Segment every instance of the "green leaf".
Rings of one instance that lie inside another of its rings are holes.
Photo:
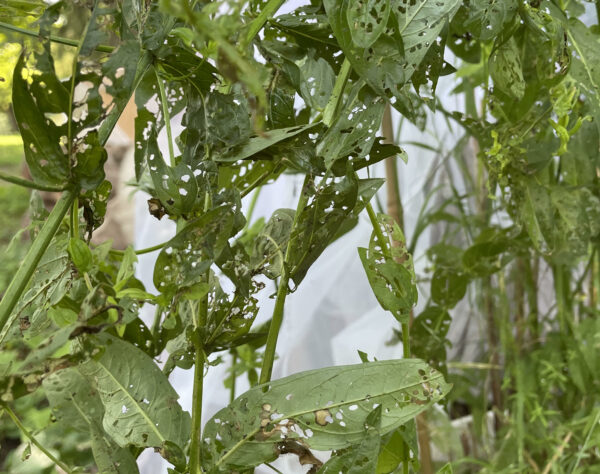
[[[390,4],[390,0],[353,0],[349,2],[347,13],[347,19],[353,42],[358,46],[364,48],[370,47],[386,29],[391,8]]]
[[[582,22],[572,17],[568,23],[568,37],[574,53],[571,62],[570,74],[579,84],[585,95],[585,100],[589,104],[595,118],[596,125],[600,131],[600,39],[597,34],[593,34]]]
[[[271,279],[275,279],[282,274],[284,259],[294,219],[295,213],[294,209],[278,209],[273,214],[255,241],[251,261],[252,267],[259,271]]]
[[[120,447],[132,446],[164,448],[169,441],[180,447],[184,447],[189,437],[190,423],[190,415],[183,411],[177,401],[178,396],[154,361],[141,350],[128,343],[107,334],[102,334],[95,338],[99,347],[99,354],[93,359],[80,366],[81,371],[97,389],[105,409],[103,420],[104,429]]]
[[[215,157],[215,161],[231,163],[241,160],[249,158],[266,149],[282,141],[289,139],[318,125],[318,123],[305,125],[265,131],[262,135],[250,138],[248,141],[234,148],[223,151],[221,155]]]
[[[401,102],[405,100],[406,92],[402,90],[425,57],[430,46],[436,41],[446,22],[453,17],[460,5],[460,0],[418,0],[409,3],[399,0],[390,0],[391,11],[390,20],[385,26],[389,29],[380,35],[367,49],[356,44],[353,39],[353,24],[348,23],[348,10],[355,0],[345,0],[341,2],[334,0],[324,0],[324,4],[334,35],[353,68],[369,85],[379,95],[385,97],[394,97],[393,103],[397,107],[401,107]]]
[[[381,423],[380,434],[384,435],[410,420],[433,403],[442,399],[451,388],[440,374],[416,358],[403,360],[371,362],[366,364],[334,367],[303,372],[253,388],[236,399],[232,404],[218,412],[206,425],[203,436],[203,457],[210,472],[230,472],[235,469],[250,468],[277,458],[276,447],[297,440],[310,449],[322,450],[341,449],[361,443],[364,438],[365,418],[377,405],[381,405]]]
[[[14,71],[12,96],[15,118],[20,131],[23,142],[26,161],[34,181],[46,185],[64,186],[68,182],[69,172],[69,160],[60,147],[61,137],[66,136],[66,128],[64,124],[58,125],[50,118],[64,119],[69,97],[67,90],[57,78],[54,72],[52,59],[48,56],[44,57],[48,69],[42,70],[42,74],[32,74],[32,70],[26,66],[26,56],[21,54]],[[45,65],[41,62],[37,67],[41,68]]]
[[[437,474],[452,474],[454,473],[453,468],[451,463],[448,463],[446,464],[435,473]]]
[[[81,273],[86,273],[91,269],[93,262],[93,257],[90,249],[85,242],[78,238],[71,238],[68,245],[68,251],[71,258],[74,264]]]
[[[375,473],[378,465],[378,457],[381,441],[380,430],[382,414],[382,406],[378,405],[367,417],[364,424],[364,438],[358,445],[353,447],[348,451],[340,455],[335,455],[324,465],[319,469],[318,474],[338,474],[342,472],[349,474]]]
[[[464,7],[468,10],[468,17],[464,25],[477,38],[482,41],[487,41],[492,39],[499,35],[508,24],[514,20],[519,4],[517,0],[469,0]]]
[[[462,273],[452,269],[441,268],[435,271],[431,281],[431,297],[434,302],[446,308],[453,308],[465,295],[469,279]]]
[[[490,73],[496,87],[508,95],[518,100],[522,99],[525,93],[526,84],[524,79],[519,49],[513,36],[508,41],[504,41],[495,49],[490,57],[489,62]]]
[[[428,362],[431,366],[436,368],[445,374],[446,372],[445,364],[446,360],[446,346],[449,344],[446,338],[451,322],[451,317],[446,309],[435,306],[429,306],[418,315],[414,320],[411,327],[411,352],[416,356]]]
[[[119,268],[114,286],[115,291],[118,292],[123,289],[129,279],[134,275],[135,271],[135,264],[138,260],[135,252],[132,246],[128,246],[125,251]]]
[[[383,231],[384,242],[379,242],[376,231],[372,234],[368,249],[360,248],[358,250],[361,261],[366,272],[371,287],[382,308],[391,312],[401,322],[407,321],[408,315],[415,304],[418,298],[411,256],[407,252],[403,233],[392,217],[381,214],[378,217],[379,224]],[[381,249],[384,245],[391,252],[389,256]]]
[[[32,16],[38,16],[43,12],[47,5],[43,0],[29,0],[25,1],[21,0],[5,0],[0,7],[0,18],[3,21],[9,21],[13,22],[16,19]]]
[[[391,435],[388,441],[384,443],[378,456],[376,472],[378,474],[388,474],[394,472],[401,462],[403,461],[401,453],[402,447],[404,443],[404,439],[397,429]]]
[[[350,167],[347,176],[330,184],[320,183],[317,189],[311,189],[312,185],[302,191],[311,195],[307,205],[298,215],[295,229],[291,238],[293,242],[290,249],[288,262],[290,266],[290,276],[296,285],[299,285],[310,267],[335,237],[337,232],[348,220],[357,204],[358,186],[358,181]]]
[[[208,212],[202,216],[192,220],[172,239],[162,249],[157,259],[154,272],[154,284],[162,292],[174,291],[191,286],[201,281],[210,265],[215,261],[226,246],[233,230],[234,222],[234,215],[229,206],[225,205]]]
[[[383,100],[372,92],[370,88],[359,83],[350,91],[347,102],[335,121],[322,137],[317,146],[317,154],[324,159],[326,167],[330,169],[338,160],[351,156],[351,161],[363,159],[371,150],[376,138],[376,134],[380,127],[385,105]]]
[[[139,472],[134,458],[128,450],[118,446],[104,431],[102,427],[102,421],[104,414],[104,408],[99,394],[77,368],[66,368],[53,373],[46,377],[43,382],[44,392],[50,403],[53,414],[63,426],[75,429],[90,434],[93,454],[98,468],[100,472],[119,474],[135,473]]]

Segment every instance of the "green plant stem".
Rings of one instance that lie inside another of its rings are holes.
[[[4,337],[7,324],[9,321],[11,313],[29,282],[39,262],[50,243],[52,239],[78,193],[78,189],[69,189],[64,191],[61,197],[53,208],[38,235],[31,246],[25,258],[15,274],[0,303],[0,341],[0,345]]]
[[[201,465],[201,452],[200,448],[201,438],[202,409],[203,387],[204,365],[204,355],[201,349],[197,347],[195,354],[194,376],[193,393],[192,420],[192,433],[190,451],[190,474],[198,474],[202,472]]]
[[[259,381],[259,385],[268,382],[271,378],[277,342],[280,329],[283,321],[284,313],[284,307],[288,289],[289,279],[289,275],[284,262],[284,269],[281,275],[279,285],[277,292],[276,300],[271,323],[268,334],[262,366]]]
[[[74,198],[71,208],[70,230],[72,238],[79,238],[79,201],[77,197]]]
[[[35,38],[41,38],[39,32],[27,29],[22,28],[2,22],[0,22],[0,29],[10,31],[28,36]],[[74,47],[78,47],[80,42],[77,40],[72,40],[67,38],[51,35],[50,34],[49,39],[53,42]],[[100,52],[111,53],[116,49],[114,47],[107,45],[98,45],[95,49],[96,51]]]
[[[11,408],[7,404],[2,404],[1,406],[3,410],[7,413],[14,423],[18,428],[30,441],[34,445],[48,457],[52,462],[66,473],[70,474],[73,472],[69,467],[59,460],[51,453],[41,444],[37,440],[29,430],[24,426]]]
[[[38,190],[43,191],[56,192],[60,192],[64,191],[64,187],[41,185],[29,180],[19,177],[4,173],[5,172],[0,171],[0,180],[1,180],[24,187]]]
[[[286,0],[269,0],[264,6],[257,17],[249,23],[247,31],[240,41],[239,46],[241,50],[245,49],[249,45],[264,26],[267,21],[274,15],[284,2]]]
[[[202,417],[203,383],[205,357],[203,343],[198,337],[194,342],[195,350],[194,373],[192,408],[192,424],[190,454],[190,474],[197,474],[202,473],[201,439]],[[208,294],[200,300],[197,320],[195,322],[196,330],[196,334],[205,327],[208,314]],[[207,271],[206,278],[208,279],[209,275]]]
[[[569,280],[568,281],[569,272],[561,265],[554,265],[552,268],[557,309],[557,317],[561,333],[565,335],[573,335],[572,320],[572,308],[571,304]]]
[[[291,236],[286,249],[284,260],[283,270],[280,278],[272,320],[269,329],[259,381],[260,385],[271,380],[278,336],[283,321],[284,313],[284,306],[288,291],[288,285],[290,276],[288,270],[289,256],[295,239]],[[307,204],[308,198],[307,194],[305,190],[312,176],[307,174],[304,181],[298,203],[290,235],[293,236],[295,231],[299,216]]]
[[[257,202],[262,186],[257,188],[256,189],[251,200],[246,217],[246,222],[245,229],[246,229],[251,226],[251,221]]]
[[[172,134],[170,113],[168,107],[168,102],[166,93],[163,82],[160,76],[156,67],[153,67],[154,70],[160,94],[160,100],[163,112],[163,117],[165,124],[167,135],[168,148],[170,161],[170,166],[175,166],[175,157]]]
[[[149,253],[162,249],[167,243],[168,242],[164,242],[151,247],[150,247],[133,251],[136,255],[140,255]],[[125,251],[116,249],[112,249],[108,252],[112,255],[119,256],[123,256],[125,253]]]

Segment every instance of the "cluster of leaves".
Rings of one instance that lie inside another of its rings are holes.
[[[52,414],[39,431],[57,427],[84,440],[88,456],[75,458],[58,442],[51,446],[62,460],[104,472],[137,472],[136,458],[144,448],[153,448],[173,465],[171,472],[243,472],[290,452],[315,472],[391,472],[415,462],[417,447],[414,417],[447,395],[446,339],[452,310],[472,286],[481,285],[489,318],[491,362],[496,369],[501,329],[505,346],[526,347],[527,359],[508,353],[504,381],[516,385],[517,395],[503,403],[497,376],[491,375],[494,407],[511,409],[500,451],[516,453],[495,466],[523,468],[526,457],[536,466],[552,457],[551,446],[525,436],[524,423],[535,423],[535,434],[551,422],[569,424],[584,448],[566,450],[566,464],[594,464],[591,441],[597,399],[589,384],[598,386],[592,304],[575,310],[569,271],[597,245],[600,223],[598,180],[600,93],[598,34],[579,21],[580,2],[467,0],[319,0],[273,18],[282,1],[202,2],[188,0],[85,2],[86,23],[67,78],[56,73],[52,45],[55,25],[69,10],[69,3],[10,2],[0,10],[26,8],[22,15],[38,15],[39,40],[21,54],[12,78],[13,107],[34,187],[64,192],[50,216],[33,216],[36,241],[0,304],[1,400],[9,414],[35,403],[48,403]],[[413,358],[328,368],[269,381],[286,295],[299,285],[327,246],[354,226],[366,207],[374,229],[369,247],[358,251],[377,300],[401,324],[405,346],[417,289],[411,254],[425,225],[444,221],[465,231],[469,246],[443,241],[428,251],[434,269],[428,306],[412,322]],[[387,216],[376,216],[369,202],[384,180],[359,177],[357,171],[404,152],[377,136],[387,103],[420,127],[428,113],[439,110],[458,122],[478,144],[487,179],[478,173],[468,197],[457,197],[444,208],[474,202],[481,212],[452,220],[444,210],[427,214],[408,248],[400,226]],[[135,251],[112,251],[110,242],[92,247],[90,237],[103,220],[112,184],[104,179],[105,144],[122,110],[133,96],[137,109],[134,144],[136,185],[150,193],[149,213],[176,222],[178,233],[161,247],[152,278],[159,294],[150,294],[134,276]],[[554,352],[552,368],[567,367],[573,377],[550,373],[544,359],[557,332],[544,330],[537,306],[537,281],[514,289],[521,320],[536,321],[526,345],[523,326],[511,332],[509,318],[493,314],[494,302],[506,296],[493,287],[513,265],[533,275],[532,262],[543,261],[555,274],[558,328],[573,339]],[[218,360],[219,351],[253,355],[266,343],[260,382],[252,375],[256,356],[244,358],[253,387],[219,412],[200,431],[201,383],[205,366]],[[242,198],[288,171],[306,176],[296,210],[278,209],[269,220],[250,225],[242,210]],[[434,97],[438,77],[457,71],[445,58],[448,49],[464,64],[458,89],[474,105],[475,88],[483,89],[482,111],[471,106],[465,115],[444,110]],[[194,369],[194,410],[191,416],[181,408],[167,377],[174,368]],[[268,279],[278,281],[277,301],[271,324],[256,329],[257,297]],[[534,388],[522,375],[534,369],[555,401],[535,405]],[[138,316],[142,304],[155,305],[156,320],[150,328]],[[171,118],[182,112],[183,132],[172,136]],[[332,458],[324,465],[310,450],[333,450]],[[165,130],[169,154],[162,154],[157,136]],[[503,212],[511,225],[493,224]],[[154,359],[163,353],[167,358],[161,370]],[[453,402],[467,396],[465,388],[454,395]],[[591,253],[592,276],[599,270]]]

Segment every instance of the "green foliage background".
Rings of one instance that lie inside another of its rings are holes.
[[[171,473],[248,472],[289,452],[317,472],[595,472],[599,462],[600,370],[598,295],[600,288],[600,28],[580,21],[591,2],[575,0],[314,0],[288,14],[277,15],[282,1],[210,2],[182,0],[53,2],[7,0],[0,7],[0,29],[7,35],[0,54],[21,50],[18,60],[1,62],[13,80],[0,82],[0,102],[11,105],[5,132],[18,130],[24,145],[4,134],[0,142],[0,177],[14,184],[1,188],[0,240],[6,281],[0,279],[0,381],[4,469],[9,472],[78,472],[136,472],[136,459],[144,448],[153,448],[172,464]],[[389,344],[403,342],[404,360],[372,362],[362,353],[363,364],[312,371],[270,381],[287,295],[300,284],[325,248],[354,226],[364,210],[374,231],[359,255],[378,303],[398,322]],[[112,184],[104,178],[105,142],[131,96],[136,102],[135,185],[151,194],[150,213],[177,222],[177,236],[151,251],[159,251],[153,279],[159,294],[150,294],[135,277],[136,251],[89,244],[92,233],[103,221]],[[404,229],[404,210],[395,177],[407,157],[390,132],[389,107],[423,130],[435,113],[465,133],[453,150],[442,149],[415,230]],[[279,208],[268,221],[253,222],[241,209],[241,199],[287,172],[305,176],[296,210]],[[221,363],[224,351],[231,353],[231,402],[202,429],[202,386],[205,367]],[[448,329],[465,307],[483,327],[478,361],[447,361]],[[182,410],[167,377],[175,367],[194,370],[194,408],[191,415]],[[389,216],[375,213],[371,202],[384,180],[359,177],[359,171],[387,159]],[[257,296],[269,278],[277,283],[275,308],[270,323],[256,328]],[[449,110],[435,97],[437,81],[451,74],[466,110]],[[411,254],[430,225],[442,235],[427,251],[428,271],[416,275]],[[63,193],[49,214],[42,205],[37,190]],[[138,316],[141,305],[155,305],[156,319],[149,328]],[[427,453],[430,438],[450,462],[436,465]],[[172,137],[170,118],[183,110],[183,133]],[[236,398],[235,380],[245,374],[253,388]],[[468,435],[450,422],[463,415],[472,416]],[[161,154],[156,136],[165,128],[169,153]],[[333,450],[332,459],[323,464],[310,450]],[[30,194],[27,230],[11,238],[21,223]],[[32,180],[17,177],[25,160]],[[113,96],[112,107],[102,106],[103,91]],[[167,355],[162,369],[154,362],[165,350]],[[418,294],[426,301],[415,315]]]

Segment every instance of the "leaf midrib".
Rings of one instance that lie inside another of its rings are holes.
[[[127,396],[133,403],[134,407],[139,411],[144,419],[147,423],[152,429],[158,437],[163,444],[166,440],[164,437],[154,424],[147,414],[135,399],[126,389],[103,363],[97,360],[98,365],[104,369],[104,370],[114,382]]]

